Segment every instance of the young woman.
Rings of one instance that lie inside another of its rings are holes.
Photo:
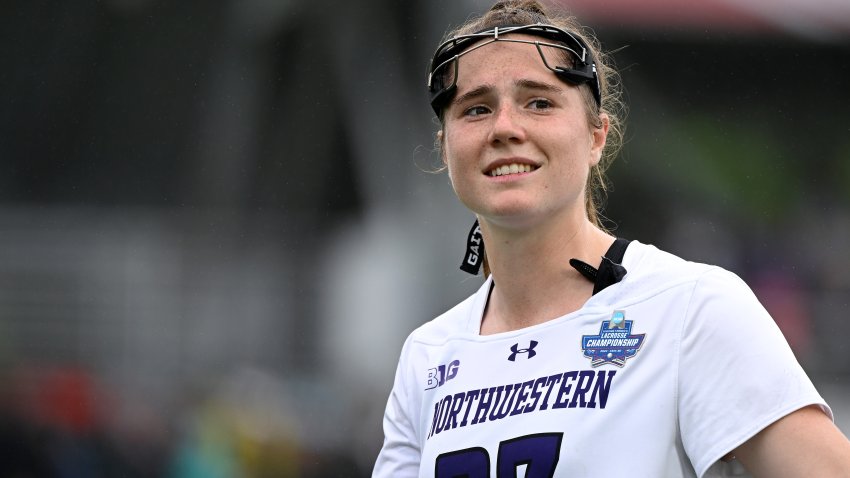
[[[534,1],[505,1],[448,36],[433,58],[429,83],[433,107],[442,124],[438,139],[451,182],[459,200],[478,216],[469,238],[464,269],[474,273],[484,262],[486,280],[478,292],[443,315],[415,330],[405,343],[384,418],[385,441],[374,469],[373,477],[554,477],[617,476],[665,477],[722,476],[850,476],[850,443],[832,423],[830,410],[795,359],[778,328],[741,279],[720,268],[688,262],[644,244],[613,237],[598,224],[595,195],[603,183],[604,166],[613,157],[620,134],[614,77],[594,41],[573,19],[552,16]]]

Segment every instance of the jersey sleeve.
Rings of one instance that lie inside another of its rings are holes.
[[[818,404],[831,416],[831,412],[796,359],[780,330],[750,289],[738,276],[717,267],[704,274],[695,284],[686,317],[682,323],[678,377],[678,416],[683,444],[698,476],[721,476],[719,459],[773,422],[794,411],[808,405]]]
[[[403,347],[396,373],[393,387],[388,400],[383,419],[384,441],[373,470],[372,478],[395,478],[418,477],[421,451],[417,437],[415,420],[410,410],[418,410],[418,405],[412,402],[412,398],[408,391],[407,383],[410,343],[410,338]]]

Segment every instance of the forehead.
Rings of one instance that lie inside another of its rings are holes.
[[[482,45],[476,44],[467,49],[458,59],[458,75],[457,82],[459,89],[472,82],[482,79],[491,78],[495,79],[500,78],[522,76],[533,77],[554,82],[559,82],[556,75],[546,66],[547,63],[552,66],[564,64],[565,52],[556,48],[537,43],[541,39],[535,36],[520,34],[507,34],[498,41],[492,41]]]

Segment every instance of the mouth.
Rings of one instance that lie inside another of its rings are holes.
[[[529,164],[513,163],[498,166],[486,172],[486,174],[492,177],[504,176],[513,174],[528,173],[537,169],[537,167]]]

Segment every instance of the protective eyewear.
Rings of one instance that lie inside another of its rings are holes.
[[[601,107],[601,95],[596,66],[589,50],[583,40],[567,31],[551,25],[539,23],[528,25],[496,27],[472,34],[455,36],[438,47],[432,60],[428,78],[428,88],[431,95],[431,106],[440,118],[442,109],[456,94],[459,65],[458,59],[472,51],[497,41],[530,44],[535,46],[541,57],[545,66],[564,81],[574,85],[589,84],[597,105]],[[503,37],[505,34],[521,34],[519,33],[549,40],[557,43]],[[573,67],[559,66],[556,63],[564,61],[564,54],[559,52],[568,52],[573,60]]]

